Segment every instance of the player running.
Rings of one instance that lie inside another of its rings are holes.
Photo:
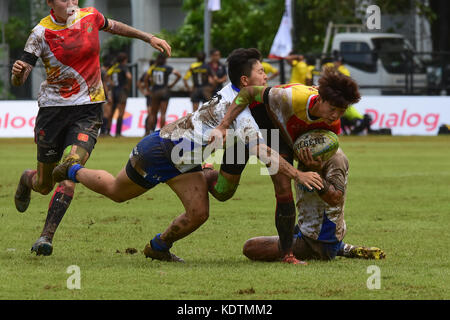
[[[87,162],[96,142],[99,129],[102,123],[102,103],[106,100],[101,78],[99,55],[100,51],[99,32],[101,30],[114,34],[141,39],[160,51],[166,51],[170,56],[171,48],[165,41],[145,32],[140,31],[120,22],[107,18],[93,7],[80,9],[77,0],[46,0],[51,10],[50,15],[46,17],[33,29],[25,47],[22,57],[13,64],[11,81],[13,85],[19,86],[24,84],[38,59],[42,58],[47,74],[47,79],[42,84],[38,99],[39,110],[35,127],[35,141],[37,145],[37,170],[27,170],[22,174],[15,195],[15,204],[18,212],[26,212],[31,198],[31,190],[46,195],[52,191],[55,183],[52,178],[52,172],[62,157],[77,156],[82,164]],[[38,255],[51,255],[53,248],[52,241],[57,228],[73,199],[75,184],[70,181],[61,181],[53,195],[49,208],[46,221],[41,236],[30,250]]]
[[[297,201],[297,208],[299,212],[298,223],[295,227],[292,250],[296,258],[302,260],[316,259],[321,260],[332,260],[337,256],[342,256],[350,258],[381,259],[385,258],[385,254],[381,249],[374,247],[355,246],[342,242],[347,230],[344,218],[344,210],[347,187],[349,164],[347,158],[341,148],[327,161],[323,163],[320,159],[315,160],[308,149],[303,149],[299,155],[299,162],[301,170],[310,170],[320,173],[324,186],[323,190],[311,192],[296,183]],[[246,242],[243,249],[243,254],[251,260],[264,261],[278,261],[283,257],[278,236],[266,237],[255,237]]]
[[[154,67],[150,68],[144,81],[144,82],[148,82],[150,77],[153,85],[151,89],[152,103],[151,111],[148,117],[148,127],[151,133],[155,130],[157,123],[157,119],[158,111],[160,114],[160,128],[164,127],[166,119],[166,113],[170,97],[170,89],[181,79],[181,75],[178,71],[173,69],[173,67],[166,65],[166,56],[161,52],[156,59]],[[175,74],[176,78],[169,86],[169,78],[171,74]]]
[[[53,170],[53,178],[57,181],[68,179],[74,182],[80,182],[88,188],[118,202],[123,202],[141,195],[161,183],[167,183],[181,201],[186,211],[174,220],[164,233],[156,235],[144,249],[145,257],[167,261],[180,262],[184,261],[171,253],[170,249],[175,241],[182,239],[200,227],[209,218],[209,209],[208,186],[200,164],[215,150],[209,146],[210,133],[222,120],[235,94],[231,86],[227,86],[215,97],[205,104],[197,111],[172,123],[142,139],[132,151],[129,161],[116,177],[105,171],[88,169],[83,167],[78,156],[74,155]],[[248,110],[241,113],[230,125],[234,130],[234,135],[227,140],[232,141],[237,138],[246,143],[251,153],[265,163],[271,163],[272,168],[278,168],[284,175],[310,188],[322,189],[322,181],[317,173],[298,171],[263,143],[261,134],[257,125]],[[223,144],[218,140],[218,147]]]

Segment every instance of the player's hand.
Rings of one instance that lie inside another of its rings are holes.
[[[307,265],[307,263],[303,261],[299,260],[291,253],[289,254],[287,254],[281,261],[284,263],[292,264],[297,265]]]
[[[302,172],[297,170],[297,175],[295,179],[297,182],[305,186],[310,190],[317,189],[317,190],[321,190],[324,186],[321,178],[319,174],[315,172]]]
[[[323,166],[323,162],[321,157],[317,157],[316,159],[313,158],[311,150],[308,148],[301,148],[299,154],[299,159],[308,170],[313,170],[311,171],[319,172],[321,171]]]
[[[155,36],[152,36],[150,40],[150,45],[161,52],[163,52],[165,51],[170,58],[171,54],[171,47],[166,41]]]
[[[17,60],[14,64],[12,68],[12,74],[16,76],[16,77],[20,77],[26,70],[27,68],[27,64],[24,62],[20,60]]]
[[[209,144],[215,143],[214,144],[222,146],[223,144],[226,140],[226,129],[220,125],[219,126],[212,130],[210,134],[209,140]]]

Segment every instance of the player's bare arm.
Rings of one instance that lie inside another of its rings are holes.
[[[139,30],[120,22],[113,20],[108,20],[108,26],[105,31],[115,35],[119,35],[132,38],[136,38],[148,43],[153,47],[161,52],[166,52],[168,56],[171,56],[171,48],[169,44],[164,40],[157,37],[149,33],[144,32]]]
[[[180,73],[176,70],[172,70],[174,71],[172,72],[176,77],[176,79],[168,86],[170,90],[171,89],[172,89],[181,78],[182,77]]]
[[[19,60],[17,60],[14,64],[12,68],[12,72],[11,81],[14,86],[19,86],[23,85],[26,81],[33,68],[31,65],[23,61]]]
[[[310,189],[316,188],[317,190],[321,190],[324,186],[322,179],[318,173],[314,172],[302,172],[296,169],[288,162],[282,157],[274,150],[264,144],[253,145],[250,149],[250,154],[256,155],[262,162],[279,168],[279,172],[285,175]]]

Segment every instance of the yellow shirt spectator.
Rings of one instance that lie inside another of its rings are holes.
[[[262,62],[262,65],[264,69],[264,72],[269,76],[268,79],[269,80],[270,80],[278,76],[279,75],[279,71],[270,64],[266,62]],[[270,73],[270,77],[269,75]]]
[[[312,75],[310,70],[307,64],[305,63],[307,62],[294,60],[293,62],[292,60],[292,71],[290,83],[294,83],[305,84],[307,83],[307,79],[312,79]]]

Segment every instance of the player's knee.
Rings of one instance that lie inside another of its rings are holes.
[[[207,208],[195,208],[191,210],[190,209],[189,216],[191,217],[191,221],[196,225],[200,225],[204,223],[208,220],[209,216],[209,209]]]
[[[248,239],[244,244],[243,249],[243,253],[248,259],[253,260],[257,260],[256,257],[256,247],[257,241],[256,241],[253,239]]]
[[[228,180],[220,174],[219,175],[218,180],[211,193],[216,199],[222,202],[226,201],[232,198],[236,191],[238,187],[238,184]]]

